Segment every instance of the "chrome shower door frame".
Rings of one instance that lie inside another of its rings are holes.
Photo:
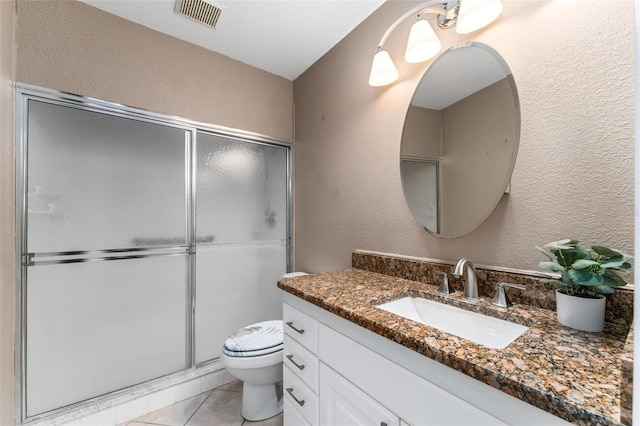
[[[105,408],[118,403],[134,390],[140,395],[153,386],[162,388],[163,383],[179,383],[181,377],[188,373],[190,378],[209,363],[195,364],[195,318],[196,296],[195,292],[196,214],[196,162],[197,132],[202,131],[250,143],[259,144],[286,149],[287,163],[286,201],[287,205],[286,230],[286,269],[290,272],[292,265],[292,142],[249,132],[194,121],[144,110],[114,103],[19,83],[16,88],[16,227],[18,231],[16,237],[16,280],[17,284],[15,349],[16,387],[16,419],[21,423],[31,423],[55,418],[89,406]],[[27,253],[27,219],[28,199],[27,195],[28,129],[28,103],[32,100],[170,127],[185,131],[185,208],[187,244],[100,250],[41,253]],[[27,417],[26,398],[27,309],[26,284],[28,266],[88,262],[102,262],[126,259],[136,259],[160,256],[187,256],[185,272],[186,298],[186,334],[185,369],[180,371],[123,389],[39,414]]]

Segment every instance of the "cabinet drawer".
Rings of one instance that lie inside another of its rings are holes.
[[[314,319],[292,307],[286,304],[283,304],[283,315],[284,329],[285,333],[305,347],[314,354],[318,354],[318,322]]]
[[[292,404],[289,399],[289,398],[284,397],[284,406],[283,426],[310,426],[310,424],[298,410],[295,405]]]
[[[284,365],[288,366],[294,374],[295,373],[299,377],[316,393],[318,393],[318,358],[308,350],[287,335],[284,335],[284,355],[283,359]]]
[[[298,410],[311,425],[318,425],[318,395],[286,366],[283,369],[283,390],[286,400]]]

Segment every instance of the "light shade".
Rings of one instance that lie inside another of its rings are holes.
[[[410,63],[417,63],[425,61],[436,55],[441,49],[441,44],[435,33],[429,23],[425,19],[420,19],[414,23],[411,29],[405,54],[405,60]]]
[[[487,25],[497,18],[502,11],[503,6],[500,0],[461,0],[459,13],[457,18],[456,31],[461,34],[469,33],[477,30]]]
[[[374,55],[369,81],[369,85],[377,87],[386,85],[396,80],[400,76],[388,52],[380,50]]]

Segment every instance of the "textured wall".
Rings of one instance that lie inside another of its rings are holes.
[[[294,82],[296,111],[295,268],[313,272],[350,266],[351,251],[357,248],[448,260],[466,257],[480,264],[536,270],[540,255],[533,246],[565,237],[611,245],[632,253],[634,218],[633,194],[634,168],[633,90],[634,86],[634,3],[630,1],[505,1],[504,13],[492,26],[468,36],[458,36],[454,31],[438,31],[445,48],[466,40],[478,40],[491,46],[503,56],[513,72],[521,100],[522,123],[519,153],[512,180],[511,193],[504,197],[487,221],[469,235],[453,240],[441,240],[426,233],[413,219],[403,197],[399,169],[399,148],[405,114],[416,85],[429,63],[409,64],[402,62],[403,48],[411,23],[409,19],[396,30],[385,47],[396,60],[401,77],[394,85],[374,89],[366,84],[377,41],[392,22],[416,2],[391,1],[386,3]]]
[[[17,74],[18,81],[101,99],[212,124],[236,128],[287,140],[293,139],[293,85],[290,81],[115,16],[77,1],[35,1],[19,0],[18,5],[18,51]]]
[[[14,237],[15,221],[13,202],[1,202],[0,207],[0,425],[10,425],[15,423],[13,419],[14,414],[13,345],[14,341],[15,285],[15,241]],[[15,76],[15,7],[13,1],[0,1],[0,200],[14,200],[14,105],[13,84]]]

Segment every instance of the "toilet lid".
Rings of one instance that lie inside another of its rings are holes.
[[[223,352],[230,356],[242,356],[240,357],[266,355],[281,350],[283,345],[283,326],[281,320],[274,320],[252,324],[237,331],[228,337],[225,341],[223,347]]]

